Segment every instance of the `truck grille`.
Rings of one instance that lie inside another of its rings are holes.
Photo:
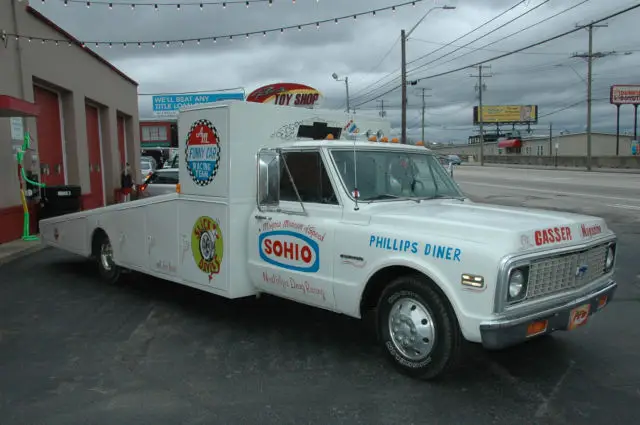
[[[603,244],[583,250],[537,260],[531,263],[529,271],[529,281],[526,299],[535,299],[561,292],[579,288],[604,275],[605,261],[607,245]]]

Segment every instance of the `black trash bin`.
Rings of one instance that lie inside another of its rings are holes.
[[[73,185],[61,185],[59,186],[48,186],[41,189],[41,197],[39,218],[43,219],[81,211],[81,187]]]

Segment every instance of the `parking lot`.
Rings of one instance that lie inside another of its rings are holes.
[[[640,417],[640,289],[640,176],[594,174],[550,171],[493,169],[461,166],[454,171],[459,184],[475,201],[548,208],[602,215],[619,237],[617,277],[620,287],[613,302],[584,328],[543,338],[504,351],[490,352],[470,346],[463,370],[446,381],[435,383],[416,382],[396,373],[383,359],[376,344],[358,321],[271,297],[232,301],[153,278],[131,273],[120,287],[100,283],[94,266],[82,259],[50,248],[0,267],[0,424],[297,424],[608,424],[634,424]]]

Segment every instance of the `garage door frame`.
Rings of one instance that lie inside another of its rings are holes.
[[[87,98],[85,98],[85,104],[96,109],[97,110],[98,126],[98,135],[100,158],[101,175],[102,195],[102,207],[107,206],[106,193],[105,178],[104,155],[103,137],[102,128],[102,118],[101,113],[103,107]],[[85,122],[86,120],[86,111],[85,113]],[[88,142],[88,136],[87,138],[87,144]],[[116,130],[117,133],[117,127]]]
[[[60,91],[39,83],[33,81],[32,85],[41,89],[49,91],[57,95],[58,100],[59,112],[59,116],[61,132],[61,143],[63,166],[63,174],[64,184],[67,185],[68,183],[68,172],[67,167],[68,167],[66,147],[65,128],[64,114],[63,109],[62,94]],[[38,148],[40,145],[41,135],[38,134]],[[38,149],[38,167],[40,166],[40,155]],[[34,94],[34,102],[35,100],[35,92]],[[42,179],[42,176],[39,177]]]

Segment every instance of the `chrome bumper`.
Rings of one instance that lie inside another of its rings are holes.
[[[550,333],[559,330],[567,330],[572,309],[586,304],[590,305],[589,317],[599,311],[610,303],[617,288],[617,283],[613,280],[608,280],[605,284],[582,296],[550,307],[546,306],[543,310],[536,312],[529,312],[523,315],[514,315],[480,323],[480,329],[483,346],[488,349],[501,349],[521,343],[532,337]],[[542,320],[548,320],[546,330],[535,335],[527,336],[529,324]],[[605,305],[600,305],[600,300],[606,297]]]

